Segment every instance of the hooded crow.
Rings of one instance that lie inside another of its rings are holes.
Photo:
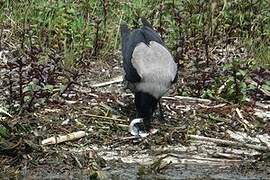
[[[124,79],[127,83],[128,88],[135,94],[135,101],[137,116],[137,118],[142,119],[144,127],[138,127],[138,131],[149,131],[151,128],[151,119],[153,114],[156,109],[160,99],[168,90],[172,84],[176,81],[178,67],[168,49],[164,45],[164,43],[157,32],[153,28],[149,22],[143,18],[141,20],[143,25],[141,28],[130,31],[126,24],[122,24],[120,28],[122,41],[122,50],[124,73],[125,71]],[[161,109],[160,103],[159,105]]]

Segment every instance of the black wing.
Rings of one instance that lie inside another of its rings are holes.
[[[132,43],[133,41],[134,32],[130,32],[127,25],[125,24],[121,24],[121,29],[120,27],[121,33],[122,45],[122,49],[123,63],[125,74],[125,80],[129,81],[130,82],[139,82],[141,79],[136,70],[132,65],[131,60],[133,51],[136,45],[135,43]]]
[[[133,52],[137,45],[142,42],[148,45],[150,41],[155,41],[163,45],[164,44],[162,40],[157,32],[153,30],[151,24],[144,19],[142,19],[143,27],[139,29],[133,30],[135,31],[130,32],[127,25],[126,24],[122,24],[120,29],[121,29],[122,44],[122,48],[123,64],[125,72],[125,79],[128,81],[133,83],[138,82],[142,79],[141,78],[134,67],[133,66],[131,61]]]

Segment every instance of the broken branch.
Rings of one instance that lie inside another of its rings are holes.
[[[77,131],[79,132],[75,132],[65,135],[57,136],[48,138],[43,140],[41,143],[43,145],[58,144],[62,142],[69,141],[81,138],[85,136],[86,136],[86,132],[84,131]]]

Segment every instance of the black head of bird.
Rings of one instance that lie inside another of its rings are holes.
[[[143,25],[141,28],[130,31],[126,24],[121,25],[122,50],[123,62],[124,72],[125,70],[124,80],[128,82],[128,87],[134,92],[135,96],[135,101],[137,116],[137,118],[142,118],[145,130],[149,131],[151,127],[151,121],[153,114],[156,109],[160,99],[168,90],[173,82],[175,82],[177,74],[177,65],[174,60],[172,55],[164,45],[164,43],[157,32],[153,28],[149,22],[144,19],[141,20]]]

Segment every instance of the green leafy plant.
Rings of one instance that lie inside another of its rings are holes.
[[[224,65],[223,70],[220,74],[220,75],[216,77],[216,81],[215,82],[212,86],[207,88],[204,92],[203,97],[212,98],[221,98],[234,103],[241,104],[248,101],[252,98],[252,94],[256,94],[258,90],[258,85],[260,86],[262,82],[254,83],[251,82],[251,73],[253,70],[255,66],[250,61],[246,62],[242,62],[244,61],[238,59],[234,59],[232,62]]]

